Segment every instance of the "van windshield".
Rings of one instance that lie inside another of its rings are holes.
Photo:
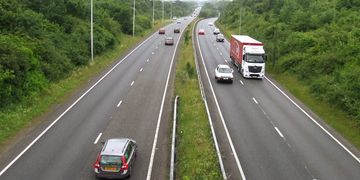
[[[263,55],[251,54],[247,54],[247,56],[246,61],[250,63],[264,63],[264,60]]]
[[[121,156],[114,156],[106,155],[102,155],[101,157],[100,164],[103,165],[114,165],[121,166],[122,164]]]

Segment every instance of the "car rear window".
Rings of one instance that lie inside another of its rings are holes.
[[[219,72],[222,73],[231,73],[231,69],[229,68],[219,68]]]
[[[121,166],[122,164],[121,156],[114,156],[106,155],[102,155],[101,157],[100,164],[103,165],[114,165]]]

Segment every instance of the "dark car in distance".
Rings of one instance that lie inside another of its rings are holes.
[[[158,33],[161,34],[165,34],[165,28],[160,28]]]
[[[180,29],[181,28],[178,27],[174,28],[174,33],[180,33]]]

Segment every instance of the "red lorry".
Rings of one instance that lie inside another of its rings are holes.
[[[263,47],[264,45],[263,43],[245,35],[232,35],[230,41],[230,57],[233,62],[243,77],[248,78],[258,78],[262,79],[265,74],[265,58],[266,60],[265,52]]]

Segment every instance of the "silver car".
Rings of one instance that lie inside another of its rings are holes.
[[[232,83],[234,78],[233,73],[233,69],[231,69],[228,65],[222,64],[220,64],[216,67],[215,72],[215,80],[216,78],[217,82],[222,81],[227,81],[231,83]]]
[[[173,37],[169,36],[168,35],[165,39],[165,45],[173,45],[174,44],[174,40]]]
[[[217,28],[215,28],[213,32],[214,35],[220,34],[220,30]]]
[[[132,169],[136,156],[137,149],[137,145],[135,141],[131,139],[125,138],[118,139],[110,139],[105,142],[101,151],[98,156],[96,161],[94,167],[95,176],[99,178],[125,178],[131,176]]]

